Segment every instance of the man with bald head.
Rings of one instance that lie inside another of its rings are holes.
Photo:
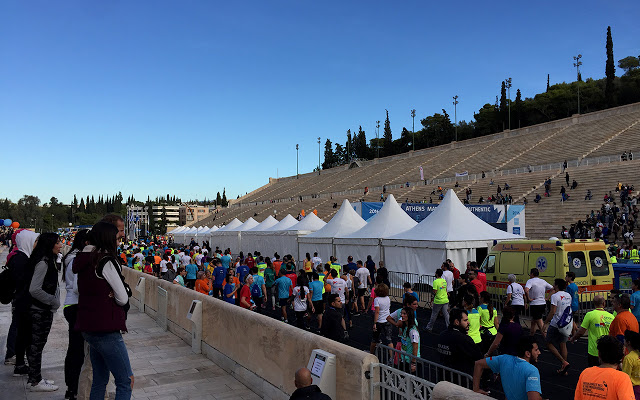
[[[605,300],[603,296],[599,295],[593,298],[593,302],[595,309],[587,313],[584,318],[580,328],[576,332],[570,339],[570,343],[574,343],[577,338],[581,337],[584,333],[588,331],[588,366],[590,367],[599,365],[598,351],[597,346],[597,341],[600,337],[609,335],[609,328],[614,318],[612,314],[604,310]]]
[[[328,395],[322,393],[318,386],[312,384],[312,378],[310,370],[304,367],[296,371],[295,376],[295,386],[297,388],[291,396],[289,400],[298,400],[302,399],[317,400],[332,400]]]

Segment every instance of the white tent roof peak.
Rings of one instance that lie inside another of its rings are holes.
[[[296,224],[285,230],[294,231],[316,231],[320,229],[327,224],[323,221],[312,212],[310,212],[305,218]]]
[[[279,231],[286,230],[299,222],[293,217],[289,214],[286,214],[288,215],[275,225],[270,228],[264,230],[267,231]]]
[[[327,224],[317,231],[306,236],[309,237],[318,237],[331,238],[341,236],[348,235],[364,227],[367,223],[353,208],[350,202],[345,198],[340,209],[332,219]]]
[[[242,222],[236,218],[233,219],[233,220],[226,225],[218,229],[217,231],[221,231],[220,232],[229,230],[237,227],[243,224],[242,223]]]
[[[278,223],[278,220],[273,217],[274,216],[269,215],[266,219],[254,227],[247,230],[253,232],[266,230],[272,227]]]
[[[393,195],[389,194],[383,206],[374,217],[371,218],[367,224],[360,229],[348,235],[339,236],[349,238],[386,238],[408,230],[418,225],[397,203]]]
[[[413,228],[388,238],[392,239],[417,240],[425,240],[447,242],[453,242],[481,240],[490,240],[523,239],[522,236],[509,233],[493,227],[476,216],[466,207],[461,203],[454,191],[450,189],[447,192],[443,200],[430,215]]]
[[[258,225],[258,222],[256,221],[251,217],[250,218],[240,225],[234,228],[230,228],[226,230],[228,231],[245,231],[254,227]]]

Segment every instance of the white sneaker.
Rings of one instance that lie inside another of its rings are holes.
[[[30,385],[30,391],[35,392],[50,392],[58,390],[58,386],[49,383],[43,379],[36,385]]]

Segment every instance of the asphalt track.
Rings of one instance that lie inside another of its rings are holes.
[[[560,362],[544,347],[542,336],[536,335],[542,352],[536,365],[539,369],[542,384],[543,398],[548,399],[573,399],[576,385],[581,371],[587,367],[587,345],[586,336],[574,344],[568,343],[568,360],[571,366],[568,372],[568,376],[559,376],[556,372],[560,366]],[[431,310],[420,307],[418,311],[418,322],[420,327],[421,343],[421,357],[434,362],[439,362],[439,356],[436,350],[439,332],[446,329],[443,318],[439,317],[431,334],[421,329],[426,326],[431,314]],[[347,343],[351,346],[365,351],[369,351],[372,335],[373,313],[368,313],[353,317],[353,327],[349,332],[349,339]],[[491,396],[500,399],[504,399],[500,382],[498,381],[491,386]],[[261,312],[279,320],[281,316],[278,306],[274,312],[270,306]],[[293,310],[288,309],[289,324],[295,325],[295,316]],[[392,312],[400,307],[400,303],[392,302]],[[318,326],[312,325],[312,330]]]

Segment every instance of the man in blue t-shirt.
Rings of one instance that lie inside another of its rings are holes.
[[[198,268],[196,264],[192,263],[189,264],[184,267],[187,273],[187,274],[185,278],[186,284],[185,282],[186,287],[191,288],[189,289],[194,289],[197,276]]]
[[[251,273],[253,276],[253,283],[250,288],[251,289],[252,299],[256,306],[256,310],[258,313],[262,313],[262,308],[264,308],[264,297],[266,293],[266,287],[265,282],[263,277],[258,274],[258,268],[256,267],[251,268]]]
[[[345,267],[344,270],[347,272],[351,271],[349,270],[354,270],[354,271],[358,269],[358,266],[353,262],[353,258],[352,256],[348,256],[347,260],[348,262]]]
[[[226,278],[226,269],[222,265],[221,260],[216,261],[216,266],[213,271],[213,278],[212,293],[213,297],[219,298],[223,288],[224,282]]]
[[[565,290],[572,298],[571,307],[572,316],[573,322],[572,335],[578,328],[577,321],[579,305],[579,299],[578,286],[574,283],[575,277],[575,273],[571,271],[566,273],[565,281],[567,282],[567,286]]]
[[[220,258],[222,265],[225,269],[228,269],[232,260],[230,255],[230,251],[227,249],[226,251],[225,249],[224,255]]]
[[[275,286],[277,289],[278,303],[281,308],[282,316],[282,321],[288,322],[287,317],[287,313],[286,309],[288,304],[290,291],[292,288],[293,284],[290,278],[285,276],[285,272],[282,268],[279,272],[279,277],[275,281]]]
[[[630,297],[631,303],[631,309],[632,313],[640,323],[640,279],[635,279],[632,283],[632,288],[633,292]]]
[[[236,268],[236,275],[239,279],[240,282],[244,282],[244,280],[247,274],[249,274],[250,270],[248,266],[246,265],[241,265]]]
[[[490,369],[495,373],[499,373],[501,377],[503,389],[506,398],[510,400],[542,400],[540,378],[539,370],[532,363],[536,362],[540,352],[533,338],[527,336],[520,339],[518,343],[518,357],[510,355],[502,355],[479,360],[475,362],[473,381],[473,391],[487,395],[487,393],[480,389],[480,380],[485,369]]]

